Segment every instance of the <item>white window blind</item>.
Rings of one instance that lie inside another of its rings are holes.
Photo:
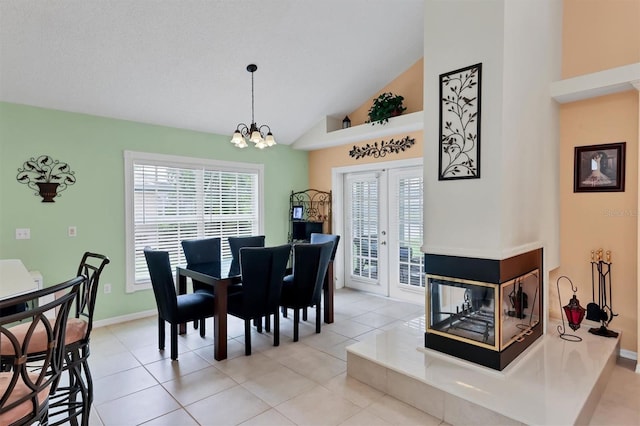
[[[150,157],[130,155],[129,164],[131,181],[127,185],[130,192],[131,229],[126,238],[131,242],[132,261],[128,289],[149,288],[149,276],[143,250],[147,246],[169,252],[172,266],[186,263],[181,244],[181,240],[208,237],[222,237],[222,262],[231,257],[226,237],[256,235],[260,233],[260,190],[261,168],[255,165],[254,170],[238,170],[234,163],[227,165],[217,162],[200,162],[193,164],[168,157],[159,161],[157,156]]]
[[[420,252],[420,248],[423,238],[423,177],[405,177],[399,179],[397,188],[398,210],[398,220],[399,256],[398,260],[400,274],[399,281],[401,285],[424,287],[423,258]]]
[[[378,280],[378,239],[378,179],[374,175],[354,181],[351,186],[351,223],[352,257],[353,262],[351,272],[352,276]]]

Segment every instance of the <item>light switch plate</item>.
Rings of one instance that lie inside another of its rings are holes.
[[[22,239],[22,240],[26,239],[30,239],[30,228],[17,228],[15,234],[15,238],[18,240]]]

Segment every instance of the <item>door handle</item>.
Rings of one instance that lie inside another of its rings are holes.
[[[379,244],[383,245],[386,245],[386,241],[383,241]]]

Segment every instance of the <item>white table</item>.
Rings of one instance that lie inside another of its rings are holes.
[[[32,276],[23,264],[21,260],[17,259],[0,259],[0,299],[8,298],[29,292],[37,289],[37,285]]]

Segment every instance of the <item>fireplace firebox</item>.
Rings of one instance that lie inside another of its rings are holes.
[[[497,260],[425,254],[425,268],[427,281],[426,296],[426,321],[425,346],[429,348],[497,370],[502,370],[536,340],[542,335],[542,248],[502,260]]]

